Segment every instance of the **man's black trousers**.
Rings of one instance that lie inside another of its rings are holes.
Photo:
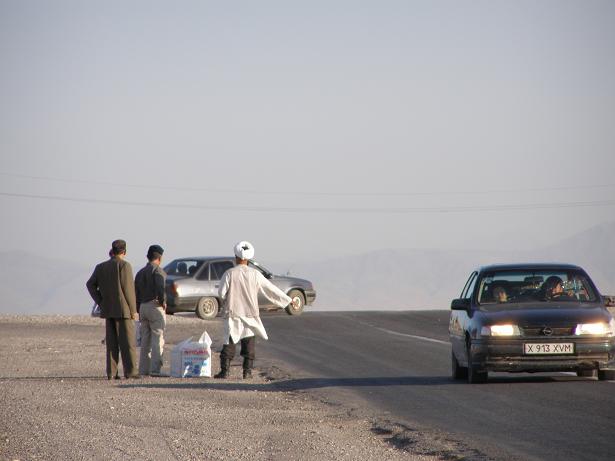
[[[255,345],[256,341],[254,336],[240,339],[241,346],[241,350],[240,355],[245,359],[250,360],[254,360],[255,356]],[[222,349],[220,357],[222,361],[227,360],[231,360],[234,358],[236,351],[236,345],[229,336],[229,344],[224,345]]]

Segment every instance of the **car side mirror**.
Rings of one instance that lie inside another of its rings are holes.
[[[470,299],[464,298],[460,299],[454,299],[451,304],[451,310],[468,310],[470,307]]]
[[[602,297],[605,307],[615,307],[615,296],[607,295],[603,296]]]

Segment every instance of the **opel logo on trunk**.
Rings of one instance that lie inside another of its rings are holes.
[[[553,331],[550,327],[544,327],[542,330],[543,335],[548,336],[552,335]]]

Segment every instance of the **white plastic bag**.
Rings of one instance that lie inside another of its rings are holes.
[[[139,320],[135,320],[135,330],[136,342],[136,346],[139,347],[141,346],[141,323]]]
[[[174,377],[211,377],[211,338],[205,330],[197,342],[193,341],[191,337],[181,342],[174,347],[171,354],[171,369],[170,374]]]
[[[101,316],[101,310],[99,305],[95,303],[93,304],[91,311],[91,316],[100,318]]]

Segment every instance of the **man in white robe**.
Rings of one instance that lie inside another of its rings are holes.
[[[268,337],[259,315],[258,294],[262,294],[274,304],[284,308],[290,304],[294,305],[294,301],[281,290],[264,277],[258,270],[248,266],[248,261],[254,257],[254,248],[249,242],[243,241],[237,244],[234,249],[236,260],[236,266],[226,271],[222,277],[219,288],[219,296],[223,302],[224,332],[225,342],[220,355],[221,371],[213,377],[225,379],[229,377],[230,363],[235,355],[237,343],[241,342],[241,355],[244,359],[243,364],[243,379],[250,379],[255,355],[255,334],[267,341]]]

